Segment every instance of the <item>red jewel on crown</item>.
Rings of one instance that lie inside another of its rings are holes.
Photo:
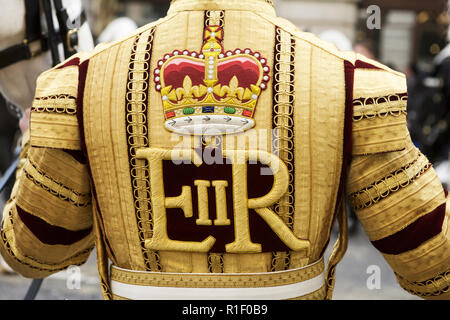
[[[154,71],[155,89],[161,93],[166,121],[165,125],[168,130],[183,134],[209,134],[213,131],[222,134],[240,132],[251,128],[256,124],[253,119],[257,102],[262,91],[266,89],[270,80],[270,68],[267,64],[267,60],[258,53],[248,48],[243,50],[237,49],[225,52],[221,43],[223,39],[223,29],[217,25],[205,28],[204,42],[201,52],[196,52],[185,50],[175,50],[171,54],[167,54],[157,63],[157,67]]]

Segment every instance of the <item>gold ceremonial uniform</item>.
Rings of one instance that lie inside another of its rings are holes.
[[[450,298],[450,244],[448,196],[427,159],[412,143],[406,125],[407,90],[405,76],[355,53],[343,52],[276,16],[271,0],[175,0],[166,17],[144,27],[124,39],[78,55],[40,76],[32,110],[29,149],[11,198],[6,207],[1,232],[0,251],[11,266],[26,277],[44,277],[73,265],[83,265],[95,245],[103,294],[106,299],[176,297],[175,293],[188,298],[207,291],[212,299],[234,288],[232,297],[264,297],[267,292],[280,299],[331,299],[335,268],[347,248],[344,200],[346,195],[374,246],[380,251],[395,272],[401,286],[409,292],[425,298]],[[323,257],[335,219],[341,221],[340,236],[326,268]],[[166,288],[175,288],[174,295],[164,296]]]

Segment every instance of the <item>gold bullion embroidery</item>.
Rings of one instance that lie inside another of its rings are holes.
[[[399,169],[393,172],[384,178],[374,183],[368,187],[354,193],[349,196],[350,201],[354,210],[360,210],[369,207],[390,196],[391,194],[396,192],[403,188],[405,188],[430,169],[432,165],[425,156],[419,153],[417,157],[414,161]]]
[[[49,113],[65,114],[72,115],[76,115],[76,98],[72,96],[65,94],[57,95],[35,98],[34,103],[33,101],[32,111],[40,113],[44,112]]]

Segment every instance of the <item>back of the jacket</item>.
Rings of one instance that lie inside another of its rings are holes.
[[[321,299],[331,296],[335,267],[346,248],[345,224],[341,229],[341,238],[326,270],[323,259],[335,218],[345,219],[342,200],[347,193],[373,244],[384,253],[407,289],[419,291],[420,283],[448,270],[450,257],[444,221],[446,195],[428,162],[411,143],[406,126],[406,83],[403,75],[353,53],[343,53],[277,17],[270,1],[256,0],[230,1],[204,1],[174,0],[167,17],[140,29],[128,38],[97,48],[95,52],[80,56],[41,76],[32,120],[31,146],[62,149],[83,175],[78,178],[67,170],[67,180],[77,180],[84,190],[68,186],[80,196],[66,227],[74,232],[72,256],[92,246],[81,233],[93,223],[89,219],[93,213],[100,274],[106,297],[143,299],[162,298],[310,298]],[[427,255],[433,262],[425,276],[416,269],[422,258],[411,250],[428,251],[429,240],[440,236],[441,253]],[[61,101],[73,101],[73,109],[58,110],[56,104],[68,106]],[[48,97],[56,101],[53,113],[48,106]],[[76,229],[76,219],[88,222]],[[24,217],[34,209],[22,208]],[[91,192],[93,201],[82,201]],[[114,264],[108,271],[107,258]],[[58,89],[51,93],[52,82]],[[444,283],[434,293],[445,288]]]

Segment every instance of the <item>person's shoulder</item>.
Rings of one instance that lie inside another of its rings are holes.
[[[104,42],[97,44],[93,50],[89,52],[83,52],[78,54],[81,58],[81,62],[88,60],[102,54],[107,54],[110,50],[114,50],[118,46],[120,46],[125,43],[133,40],[140,36],[148,33],[152,33],[155,28],[162,24],[167,22],[175,17],[177,15],[172,15],[164,17],[140,27],[125,36],[120,37],[116,40],[109,42]],[[63,65],[64,63],[60,64]]]

